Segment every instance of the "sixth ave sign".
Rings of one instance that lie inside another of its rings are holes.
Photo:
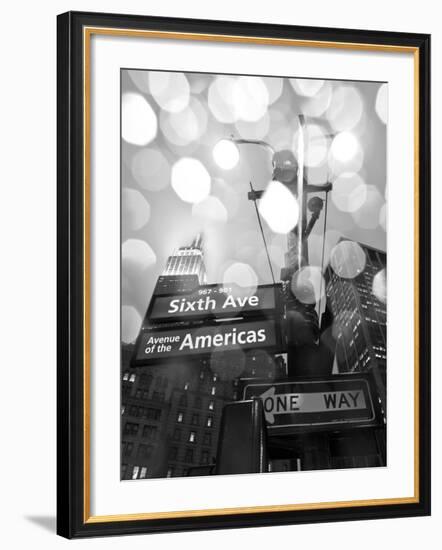
[[[267,425],[270,430],[284,432],[297,431],[304,426],[329,426],[335,424],[364,424],[369,425],[376,419],[371,398],[369,385],[366,379],[355,376],[343,378],[338,376],[327,380],[301,381],[291,382],[287,381],[270,384],[251,384],[244,387],[244,399],[261,398]]]

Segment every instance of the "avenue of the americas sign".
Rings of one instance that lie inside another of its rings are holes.
[[[149,364],[152,360],[156,361],[176,357],[210,355],[213,351],[224,352],[252,349],[264,349],[277,351],[278,341],[275,322],[271,320],[261,320],[252,322],[220,323],[215,325],[163,330],[151,329],[145,330],[140,334],[133,364]]]
[[[340,374],[327,380],[295,381],[276,382],[272,384],[249,384],[244,389],[244,399],[258,397],[262,400],[266,421],[269,429],[285,428],[280,431],[288,431],[292,428],[299,428],[303,426],[316,426],[336,424],[370,423],[376,418],[371,398],[369,385],[366,379],[355,375],[343,378]]]
[[[271,285],[259,286],[255,289],[246,289],[230,284],[228,285],[204,285],[188,294],[168,296],[153,296],[152,303],[148,316],[151,321],[191,319],[199,317],[201,318],[246,315],[261,314],[275,309],[276,305],[275,292],[275,287]]]

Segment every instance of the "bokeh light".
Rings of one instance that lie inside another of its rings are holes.
[[[356,173],[343,173],[334,180],[331,195],[332,201],[338,209],[344,212],[355,212],[364,204],[367,198],[367,187],[361,176]]]
[[[382,84],[379,88],[377,92],[375,105],[375,109],[378,116],[381,121],[385,124],[387,124],[388,116],[388,84]]]
[[[172,187],[176,193],[183,201],[191,203],[197,203],[203,200],[209,195],[211,187],[211,180],[208,171],[200,161],[194,158],[184,157],[176,162],[172,167],[171,180]]]
[[[131,165],[131,172],[134,179],[141,188],[150,191],[157,192],[162,190],[168,186],[170,181],[170,175],[171,171],[169,163],[164,155],[158,149],[145,148],[138,151],[133,157]]]
[[[386,228],[387,223],[386,204],[385,204],[380,208],[379,215],[379,224],[385,232],[387,230],[387,226]]]
[[[192,215],[200,220],[204,222],[211,223],[226,223],[228,218],[228,214],[225,207],[219,198],[213,196],[209,196],[204,200],[193,205],[192,210]]]
[[[270,124],[270,118],[267,110],[263,117],[257,120],[252,122],[241,120],[236,120],[235,127],[240,137],[244,139],[255,140],[263,140],[267,134],[269,130]]]
[[[317,95],[325,84],[325,80],[313,79],[297,79],[291,78],[289,81],[293,89],[298,95],[308,97],[312,97]]]
[[[123,305],[121,311],[121,338],[124,343],[131,343],[135,341],[141,326],[142,319],[139,313],[133,306]]]
[[[267,89],[268,95],[268,104],[271,105],[277,101],[280,97],[282,93],[283,89],[284,81],[282,78],[274,77],[262,77],[262,80]]]
[[[190,87],[185,73],[176,72],[156,71],[149,71],[149,84],[150,92],[160,107],[165,110],[171,112],[177,112],[182,111],[188,105],[190,97]]]
[[[262,118],[266,113],[269,103],[269,93],[263,81],[260,77],[254,77],[242,76],[237,78],[233,90],[233,102],[237,117],[245,121],[256,121]]]
[[[296,226],[299,218],[299,206],[297,200],[290,190],[279,181],[273,180],[268,186],[259,203],[259,212],[272,230],[276,233],[286,234]]]
[[[222,139],[216,143],[213,149],[213,157],[215,161],[219,167],[225,170],[231,170],[238,164],[240,156],[239,152],[238,147],[232,140],[226,139]]]
[[[226,354],[225,351],[217,349],[211,353],[209,366],[213,373],[216,374],[221,381],[231,381],[241,376],[245,368],[247,359],[246,355],[240,346],[233,346],[231,351]]]
[[[329,82],[325,82],[321,87],[317,94],[311,97],[305,97],[301,99],[300,108],[301,113],[308,117],[322,117],[329,107],[331,102],[333,90],[331,85]]]
[[[232,295],[237,296],[250,296],[255,293],[258,283],[258,278],[256,273],[252,267],[249,264],[241,262],[234,262],[224,271],[223,280],[223,285],[228,286],[233,283],[232,288]]]
[[[207,129],[208,117],[207,112],[198,99],[192,97],[188,105],[181,112],[171,112],[163,111],[160,116],[160,127],[162,133],[168,141],[177,146],[186,146],[200,139]]]
[[[363,205],[356,211],[352,213],[353,219],[360,228],[373,230],[377,228],[379,224],[379,214],[381,209],[384,204],[384,199],[378,189],[378,188],[373,185],[366,185],[367,193],[366,199]]]
[[[296,271],[292,277],[291,286],[292,294],[301,302],[305,304],[316,304],[324,297],[326,284],[320,268],[315,266],[306,266]]]
[[[121,131],[122,137],[125,141],[134,145],[143,146],[148,144],[156,137],[158,125],[157,118],[151,106],[143,96],[137,93],[127,92],[122,95],[122,122]]]
[[[334,271],[339,277],[347,279],[352,279],[356,277],[364,271],[366,263],[366,256],[364,251],[360,245],[354,241],[344,240],[335,246],[331,252],[330,261],[331,266]]]
[[[387,287],[386,268],[382,268],[373,278],[372,291],[375,297],[381,302],[385,304],[387,301]]]
[[[350,161],[357,153],[360,148],[360,145],[355,135],[350,132],[345,131],[337,134],[333,139],[330,150],[331,154],[336,160],[344,163]]]
[[[142,194],[137,189],[124,188],[122,191],[122,212],[121,212],[123,231],[137,231],[148,223],[150,216],[151,209],[149,203]]]
[[[234,100],[234,93],[236,78],[237,77],[217,76],[209,86],[208,95],[208,106],[212,114],[219,122],[226,123],[234,123],[238,118]]]
[[[140,239],[128,239],[122,243],[122,261],[123,267],[127,273],[134,270],[139,271],[147,270],[156,264],[156,255],[148,243]]]
[[[328,152],[328,143],[323,130],[318,124],[307,124],[304,128],[303,132],[304,136],[304,165],[308,167],[316,167],[322,164],[326,160]],[[299,130],[294,134],[293,145],[293,152],[297,158],[298,151],[299,139],[301,130]]]
[[[364,110],[363,100],[361,94],[354,86],[344,85],[336,88],[333,92],[330,105],[326,114],[328,120],[334,131],[352,130],[360,121]]]

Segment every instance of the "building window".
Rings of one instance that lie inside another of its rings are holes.
[[[139,444],[137,452],[137,457],[141,458],[145,458],[147,459],[151,457],[154,448],[152,445],[140,444]]]
[[[199,425],[199,414],[194,413],[193,415],[192,413],[191,424],[194,425]]]
[[[235,402],[238,398],[238,392],[236,391],[234,392],[233,393],[233,400],[235,400]]]
[[[123,480],[125,476],[127,471],[127,464],[124,464],[123,462],[121,469],[121,477]]]
[[[151,408],[147,408],[146,413],[146,418],[155,420],[159,420],[161,417],[161,409]]]
[[[214,410],[214,401],[210,401],[209,404],[208,408],[210,409],[208,410]]]
[[[126,422],[124,429],[124,435],[137,435],[139,427],[139,425],[138,423]]]
[[[157,436],[158,429],[157,426],[147,425],[146,424],[143,428],[143,437],[147,439],[155,440]]]
[[[147,471],[147,467],[142,467],[140,473],[140,479],[145,479],[146,477]]]
[[[211,433],[205,433],[204,436],[203,440],[203,444],[209,446],[211,445]]]
[[[201,397],[197,396],[196,398],[195,396],[194,407],[197,408],[201,408],[202,406],[202,401]]]
[[[131,455],[133,450],[134,444],[131,442],[127,442],[124,447],[124,450],[123,455],[127,457]]]
[[[181,437],[181,429],[179,428],[175,428],[173,436],[173,439],[176,441],[180,441]]]
[[[152,396],[152,400],[154,401],[161,402],[165,400],[165,393],[163,392],[153,391]]]
[[[195,443],[196,441],[196,432],[192,431],[189,433],[189,437],[188,441],[191,443]]]
[[[132,479],[137,479],[139,471],[139,466],[134,466],[133,468],[132,475]]]
[[[169,453],[169,460],[176,460],[177,458],[178,452],[178,448],[176,447],[171,447]]]
[[[167,476],[168,478],[173,477],[174,470],[173,468],[169,468],[167,471]]]
[[[134,383],[136,378],[136,375],[135,374],[131,374],[129,380],[129,382]]]
[[[200,373],[200,377],[199,375],[200,380],[204,380],[205,375],[204,370],[201,370]]]
[[[137,389],[136,394],[135,392],[135,396],[137,399],[141,399],[142,395],[142,391],[141,389]]]
[[[201,454],[201,463],[204,464],[208,464],[209,460],[209,452],[207,450],[203,450]]]
[[[187,396],[186,394],[182,394],[180,397],[179,401],[179,405],[184,407],[187,406]]]
[[[186,391],[190,388],[190,384],[189,382],[185,382],[184,386],[184,390]]]
[[[185,454],[184,461],[189,463],[193,463],[194,458],[193,460],[194,453],[193,449],[191,449],[187,448]]]
[[[178,423],[182,423],[183,421],[184,416],[183,412],[178,412],[177,417],[177,421]]]
[[[212,427],[213,423],[213,417],[209,416],[207,419],[206,426],[208,427]]]
[[[218,375],[214,374],[212,379],[214,383],[215,382],[217,381],[217,376]]]
[[[211,395],[213,395],[213,397],[216,393],[216,387],[214,386],[212,386],[211,391]]]
[[[123,377],[123,381],[127,381],[129,378],[129,372],[127,371],[125,371]]]
[[[123,405],[121,408],[121,415],[124,415],[125,410],[125,406]]]

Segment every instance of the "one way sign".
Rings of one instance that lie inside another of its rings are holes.
[[[368,383],[366,379],[357,377],[347,378],[336,377],[328,380],[300,381],[292,382],[287,381],[270,384],[252,384],[245,387],[244,394],[244,399],[258,397],[262,400],[266,421],[269,428],[289,428],[307,426],[316,426],[348,423],[365,423],[373,421],[375,417]]]

